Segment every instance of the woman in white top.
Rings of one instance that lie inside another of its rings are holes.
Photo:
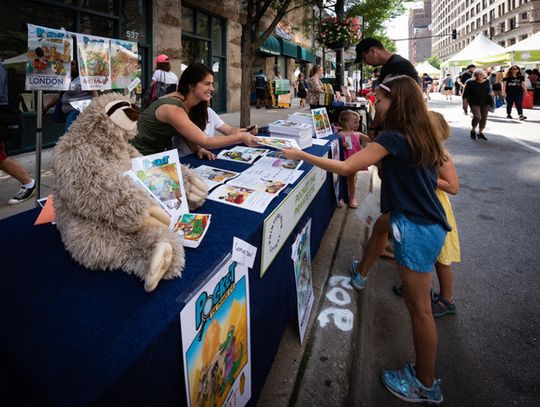
[[[151,84],[152,87],[157,82],[161,82],[169,85],[167,88],[167,93],[175,92],[176,90],[178,79],[177,75],[172,72],[170,67],[169,56],[162,54],[157,56],[155,61],[156,65],[156,69],[153,74]]]

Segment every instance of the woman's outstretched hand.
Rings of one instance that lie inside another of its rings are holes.
[[[242,135],[242,142],[246,145],[250,147],[255,147],[259,146],[258,142],[261,140],[257,137],[249,133],[243,132]]]
[[[215,160],[216,159],[216,155],[210,151],[207,150],[201,147],[197,151],[197,155],[199,159]]]

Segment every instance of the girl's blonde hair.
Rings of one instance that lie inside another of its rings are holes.
[[[432,120],[433,124],[437,131],[438,136],[440,141],[446,141],[451,135],[451,129],[444,117],[441,113],[433,111],[429,111],[430,119]]]
[[[376,91],[383,92],[384,97],[390,99],[390,106],[382,121],[382,130],[394,130],[404,134],[412,152],[413,165],[421,167],[441,166],[445,158],[444,152],[435,127],[429,115],[419,84],[408,76],[400,75],[385,80],[382,85],[378,87]]]
[[[357,112],[350,110],[345,110],[341,112],[340,113],[338,117],[338,122],[341,127],[344,127],[348,119],[352,117],[360,118],[359,114]]]

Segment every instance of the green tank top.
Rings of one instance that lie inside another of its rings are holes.
[[[142,155],[149,155],[165,151],[171,148],[171,140],[173,136],[182,136],[169,124],[158,121],[155,114],[157,108],[163,105],[172,105],[184,108],[184,104],[180,99],[168,97],[170,98],[161,98],[155,101],[143,111],[138,121],[138,133],[131,143]]]

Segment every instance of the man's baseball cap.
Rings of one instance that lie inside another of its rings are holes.
[[[157,56],[155,61],[158,63],[169,62],[169,58],[168,56],[164,54],[161,54]]]
[[[356,56],[355,63],[358,63],[362,61],[362,57],[364,53],[368,51],[371,47],[383,47],[382,43],[378,40],[377,39],[368,37],[362,40],[357,44],[356,49]]]

